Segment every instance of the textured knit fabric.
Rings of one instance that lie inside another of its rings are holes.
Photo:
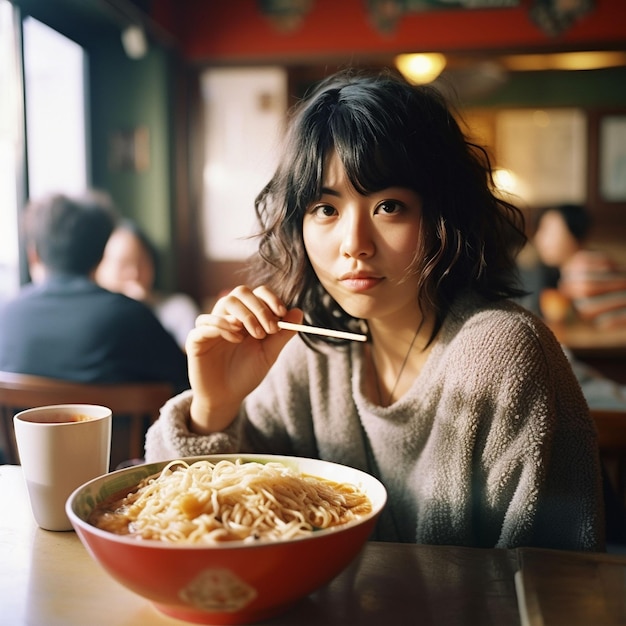
[[[390,407],[375,406],[363,392],[365,369],[362,344],[355,343],[344,349],[310,350],[299,337],[290,341],[260,386],[246,400],[237,419],[226,432],[200,436],[187,430],[191,391],[174,398],[162,408],[160,419],[151,427],[146,440],[146,459],[150,461],[201,454],[250,450],[259,452],[315,457],[360,468],[378,477],[388,489],[389,501],[378,526],[376,540],[492,547],[538,546],[555,548],[595,550],[604,548],[601,482],[595,429],[580,388],[558,342],[538,318],[512,303],[488,304],[463,297],[448,316],[424,367],[409,391]]]

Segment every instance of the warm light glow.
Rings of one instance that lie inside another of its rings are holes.
[[[498,196],[508,198],[513,198],[518,202],[527,197],[528,193],[526,186],[517,174],[508,169],[502,168],[498,168],[493,171],[494,191]]]
[[[583,52],[575,52],[548,54],[514,55],[505,56],[500,59],[507,69],[515,71],[550,70],[589,70],[626,65],[626,52],[594,51],[587,51]]]
[[[143,58],[147,53],[148,45],[145,33],[142,27],[134,25],[130,25],[123,30],[121,36],[123,46],[125,51],[129,58],[137,60]]]
[[[415,84],[424,84],[429,83],[436,79],[443,70],[446,64],[446,59],[444,55],[439,53],[416,53],[414,54],[402,54],[397,56],[395,60],[396,67],[406,79]]]
[[[518,184],[517,177],[510,170],[504,169],[498,169],[493,172],[494,183],[497,189],[505,193],[514,194],[517,190]]]

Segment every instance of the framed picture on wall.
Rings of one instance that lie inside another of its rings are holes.
[[[118,129],[109,134],[109,168],[113,171],[121,171],[142,172],[149,169],[150,161],[150,139],[149,132],[147,127],[139,127],[130,129]]]
[[[533,107],[522,109],[502,109],[496,115],[496,143],[497,165],[511,174],[517,183],[514,194],[527,204],[535,207],[566,202],[584,203],[587,195],[587,120],[584,110],[579,108],[548,108],[538,109]]]
[[[604,202],[626,202],[626,114],[610,114],[602,117],[599,123],[599,152],[598,156],[599,160],[599,193]]]

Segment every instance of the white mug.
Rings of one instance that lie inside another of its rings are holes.
[[[32,408],[14,415],[14,427],[20,461],[27,486],[34,519],[41,528],[58,531],[73,530],[65,511],[65,503],[70,494],[82,484],[109,471],[111,441],[112,413],[109,408],[97,405],[75,404],[66,404]]]

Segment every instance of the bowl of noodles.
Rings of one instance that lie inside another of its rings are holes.
[[[375,477],[351,467],[314,459],[282,456],[237,454],[195,457],[128,467],[91,480],[72,492],[65,508],[75,531],[92,557],[118,582],[151,602],[160,612],[175,618],[202,624],[241,624],[259,622],[287,611],[294,603],[326,584],[350,564],[367,541],[386,502],[386,490]]]

